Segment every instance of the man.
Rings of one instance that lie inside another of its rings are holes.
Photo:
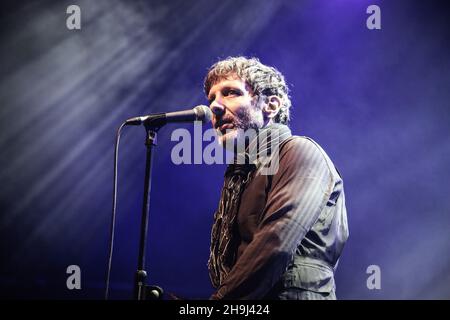
[[[335,299],[334,271],[348,235],[348,230],[342,178],[327,155],[317,143],[306,137],[292,136],[288,126],[291,104],[288,94],[288,88],[283,76],[276,69],[263,65],[257,58],[232,57],[214,64],[207,74],[204,85],[213,115],[212,123],[217,132],[220,143],[236,152],[239,140],[247,143],[240,155],[246,161],[230,164],[227,168],[219,206],[215,214],[211,237],[211,250],[208,265],[211,281],[217,289],[210,299]],[[275,163],[276,170],[263,174],[261,168]],[[256,132],[255,138],[246,140],[243,136],[250,131]]]

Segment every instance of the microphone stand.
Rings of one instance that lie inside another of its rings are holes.
[[[124,124],[127,125],[144,125],[146,130],[146,139],[145,144],[147,149],[146,154],[146,162],[144,188],[144,194],[142,212],[139,249],[138,264],[135,276],[134,297],[136,300],[157,299],[162,299],[163,292],[162,288],[154,285],[150,286],[146,284],[147,278],[147,273],[145,270],[145,259],[148,225],[151,183],[152,155],[152,148],[156,145],[157,131],[168,122],[182,122],[195,120],[208,121],[212,118],[212,113],[208,107],[200,105],[191,110],[166,113],[158,113],[143,117],[136,117],[128,119]]]
[[[139,249],[138,264],[137,271],[135,277],[134,298],[137,300],[151,300],[162,299],[163,291],[159,286],[150,286],[146,284],[147,277],[147,273],[145,270],[145,260],[148,225],[149,212],[150,198],[151,184],[152,152],[153,146],[156,146],[157,131],[165,124],[160,121],[149,121],[144,123],[146,131],[146,139],[145,143],[147,151],[146,152],[146,165],[145,170],[144,193],[142,212]]]

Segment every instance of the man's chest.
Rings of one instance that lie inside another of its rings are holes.
[[[265,207],[270,186],[270,178],[267,176],[258,175],[252,179],[243,192],[242,195],[237,216],[239,235],[240,234],[241,241],[248,243],[252,241],[253,235],[256,231],[263,217]]]

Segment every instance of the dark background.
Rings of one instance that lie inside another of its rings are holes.
[[[2,3],[1,13],[0,102],[0,297],[44,299],[101,299],[103,295],[111,211],[114,139],[116,130],[123,120],[137,115],[188,108],[206,102],[202,92],[202,81],[208,67],[220,58],[236,55],[257,56],[263,63],[277,67],[285,76],[292,91],[293,112],[292,129],[295,134],[313,137],[327,151],[344,176],[350,235],[336,273],[337,294],[340,299],[450,299],[450,198],[448,194],[450,174],[450,22],[450,6],[443,1],[366,1],[362,0],[278,1],[163,1],[85,0],[81,1],[27,1]],[[147,270],[151,282],[187,298],[204,299],[212,293],[206,267],[209,251],[210,230],[222,183],[224,165],[174,165],[169,157],[175,142],[170,141],[171,132],[178,127],[171,125],[160,130],[154,161],[147,260]],[[131,299],[134,272],[136,268],[145,156],[144,128],[124,129],[120,149],[117,229],[111,283],[111,298]],[[66,7],[75,3],[81,7],[81,30],[73,31],[66,28]],[[74,264],[80,266],[82,290],[67,290],[66,267]],[[381,7],[381,30],[368,30],[366,7],[375,3]],[[366,285],[368,265],[378,265],[381,270],[381,290],[369,290]]]

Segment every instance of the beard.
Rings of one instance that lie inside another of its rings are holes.
[[[232,117],[223,119],[225,123],[232,123],[232,128],[227,130],[223,133],[218,130],[217,131],[219,139],[219,143],[226,149],[232,151],[241,150],[242,147],[248,144],[248,141],[253,139],[256,135],[259,129],[263,127],[264,121],[259,104],[257,104],[246,108],[242,108]]]

